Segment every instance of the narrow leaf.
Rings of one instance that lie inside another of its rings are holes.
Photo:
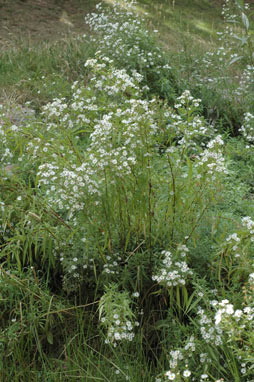
[[[47,332],[46,334],[48,343],[52,345],[53,343],[53,336],[51,332]]]
[[[239,57],[234,57],[229,63],[229,65],[231,65],[236,62],[242,59],[244,57],[242,56],[237,56]]]
[[[242,12],[242,21],[246,30],[248,31],[249,29],[249,20],[245,13]]]

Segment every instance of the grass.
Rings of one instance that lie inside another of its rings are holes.
[[[14,99],[16,103],[25,104],[28,100],[34,108],[38,108],[49,100],[59,96],[67,96],[70,91],[70,87],[72,82],[81,76],[85,74],[84,64],[86,60],[92,53],[92,47],[79,39],[70,39],[66,38],[56,43],[43,43],[39,50],[34,46],[28,46],[24,44],[23,48],[9,50],[2,53],[0,68],[1,99],[4,103]]]
[[[57,42],[51,41],[46,42],[40,41],[40,50],[33,44],[33,40],[22,39],[11,48],[1,52],[0,71],[0,84],[1,89],[0,98],[3,102],[13,100],[23,104],[27,101],[31,102],[37,107],[60,94],[67,95],[71,83],[80,75],[85,74],[83,64],[91,53],[91,45],[86,44],[84,40],[80,41],[78,36],[73,38],[69,34],[64,38],[60,38]],[[220,11],[215,7],[203,2],[176,2],[174,9],[171,0],[163,3],[157,2],[142,1],[138,2],[138,10],[143,15],[147,13],[147,21],[152,27],[160,29],[160,37],[169,49],[174,52],[179,49],[180,41],[184,38],[205,43],[214,44],[214,38],[221,22]],[[77,2],[85,16],[92,9],[90,1]],[[87,29],[84,24],[84,33]],[[53,82],[55,86],[50,86]]]
[[[182,48],[180,42],[182,38],[188,38],[190,41],[205,44],[214,45],[216,38],[216,32],[220,29],[221,21],[219,2],[215,4],[208,1],[193,1],[183,0],[174,2],[170,0],[164,2],[158,1],[141,0],[138,4],[138,8],[142,14],[147,13],[148,22],[152,24],[154,28],[158,29],[160,32],[160,37],[168,49],[174,51]]]
[[[92,46],[86,43],[85,39],[80,40],[78,34],[74,38],[67,34],[66,37],[61,37],[57,42],[51,41],[46,42],[40,41],[40,50],[33,44],[33,40],[21,40],[11,48],[2,51],[0,65],[0,99],[2,103],[10,103],[23,104],[28,101],[37,109],[51,99],[60,95],[67,96],[72,82],[86,73],[83,66],[86,60],[92,53]],[[142,1],[138,2],[138,10],[142,15],[146,14],[146,19],[151,28],[159,29],[160,38],[165,44],[168,50],[174,54],[182,47],[182,40],[188,46],[191,41],[198,45],[204,46],[216,44],[216,32],[221,22],[220,9],[204,2],[175,2],[174,8],[171,0],[165,2],[155,1],[157,2]],[[92,9],[91,2],[77,2],[84,15]],[[84,33],[88,32],[84,23]]]

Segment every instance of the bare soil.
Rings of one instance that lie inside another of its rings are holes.
[[[11,46],[16,46],[21,41],[27,40],[33,43],[56,40],[71,33],[78,34],[86,32],[87,28],[84,22],[84,16],[93,9],[97,2],[96,0],[0,0],[0,49],[5,49]]]

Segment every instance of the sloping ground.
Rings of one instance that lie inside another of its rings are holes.
[[[216,39],[216,32],[222,28],[221,24],[222,20],[221,13],[221,7],[224,0],[165,0],[138,0],[138,7],[141,13],[145,14],[150,23],[157,29],[158,29],[160,34],[159,37],[164,42],[165,46],[171,50],[181,49],[183,44],[183,38],[191,39],[195,42],[210,44],[215,37]]]
[[[16,45],[22,40],[31,40],[36,42],[41,41],[49,41],[56,40],[70,33],[84,33],[87,27],[84,22],[84,15],[93,9],[97,1],[85,0],[0,0],[0,47],[1,49]]]
[[[0,0],[0,49],[16,46],[21,40],[36,41],[54,41],[71,33],[77,34],[87,32],[87,27],[84,22],[84,15],[93,10],[95,6],[100,0]],[[199,42],[210,43],[216,36],[216,32],[222,28],[221,7],[224,1],[219,0],[136,0],[140,14],[146,15],[147,21],[150,26],[159,30],[161,40],[170,48],[177,48],[177,40],[181,40],[182,46],[182,36],[190,37]],[[101,0],[101,2],[112,4],[115,0]],[[254,5],[254,0],[248,0],[247,2]]]
[[[20,40],[41,41],[53,41],[69,34],[70,32],[75,34],[84,33],[87,29],[84,20],[84,15],[92,10],[100,0],[0,0],[0,49],[15,45],[16,47]],[[200,40],[208,40],[214,37],[221,21],[220,15],[222,0],[214,0],[213,2],[206,0],[138,0],[137,3],[139,12],[147,17],[148,23],[152,27],[159,29],[162,39],[169,47],[176,44],[175,40],[179,38],[179,34],[190,34]],[[103,0],[105,3],[112,4],[114,0]]]

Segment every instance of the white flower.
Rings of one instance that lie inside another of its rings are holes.
[[[170,371],[168,371],[164,374],[168,377],[169,380],[174,380],[176,375]]]
[[[185,370],[183,373],[184,378],[185,377],[189,377],[191,374],[192,373],[188,370]]]
[[[121,337],[120,333],[116,332],[114,333],[114,337],[116,340],[120,340],[121,338]]]
[[[227,305],[226,309],[226,313],[230,315],[234,313],[233,305],[232,304],[228,304],[230,305]]]
[[[218,310],[215,315],[215,325],[219,325],[220,321],[221,323],[222,315],[222,311],[220,310]]]
[[[234,317],[239,318],[240,318],[243,312],[241,310],[237,309],[234,314]]]

